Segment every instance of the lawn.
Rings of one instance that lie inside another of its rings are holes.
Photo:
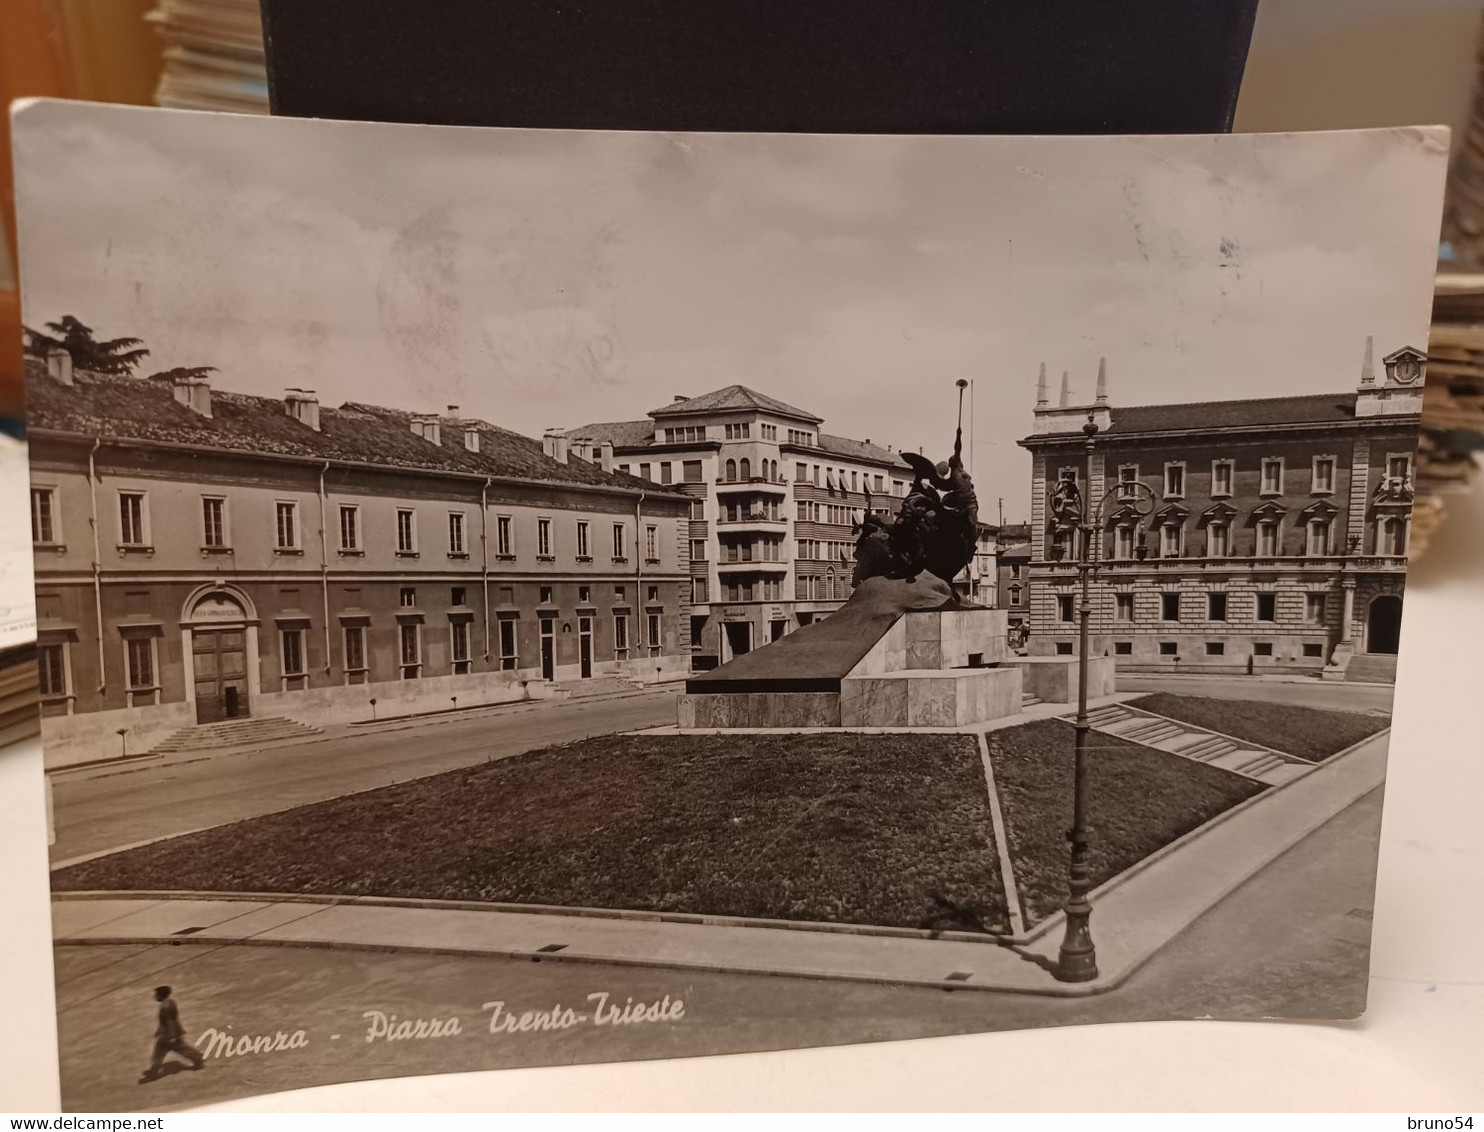
[[[1131,743],[1094,731],[1089,736],[1090,860],[1094,885],[1101,884],[1177,838],[1265,788],[1261,784],[1218,768]],[[1062,720],[1050,719],[989,733],[987,737],[1017,885],[1027,925],[1034,924],[1061,907],[1065,900],[1070,847],[1065,835],[1072,825],[1073,789],[1073,727]]]
[[[1160,693],[1154,693],[1132,701],[1132,706],[1313,761],[1321,761],[1390,726],[1387,716],[1311,708],[1301,706]]]
[[[971,735],[815,735],[601,737],[298,808],[180,837],[83,863],[52,875],[58,890],[123,889],[293,892],[585,906],[958,930],[1004,931],[1009,927],[976,740]]]

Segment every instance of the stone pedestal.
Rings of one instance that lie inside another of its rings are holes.
[[[1076,657],[1057,656],[1013,657],[1008,663],[1022,672],[1024,692],[1046,702],[1074,704],[1078,698],[1079,661]],[[1114,694],[1115,689],[1115,657],[1088,657],[1088,699],[1093,700]]]

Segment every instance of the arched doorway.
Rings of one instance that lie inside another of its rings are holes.
[[[245,596],[218,586],[199,593],[187,601],[185,633],[186,652],[190,665],[187,686],[195,705],[197,724],[251,716],[251,701],[255,696],[257,648],[255,619]]]
[[[1380,595],[1371,602],[1367,617],[1366,648],[1367,653],[1396,655],[1399,650],[1402,604],[1402,598],[1397,595]]]

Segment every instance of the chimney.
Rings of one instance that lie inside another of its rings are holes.
[[[595,452],[595,444],[591,438],[583,437],[571,439],[570,446],[570,455],[574,456],[587,462],[594,462]]]
[[[1059,402],[1059,408],[1066,408],[1070,406],[1070,393],[1069,372],[1064,370],[1061,383]]]
[[[614,461],[614,446],[610,440],[603,440],[599,446],[599,466],[606,472],[612,472]]]
[[[451,404],[446,407],[446,416],[450,419],[455,421],[460,419],[459,412],[459,406]]]
[[[476,453],[480,452],[480,434],[477,428],[471,425],[465,425],[463,430],[464,446],[468,451]]]
[[[47,351],[46,360],[46,368],[48,376],[64,386],[73,386],[73,361],[70,354],[66,349],[59,347],[52,347]]]
[[[441,431],[439,417],[435,414],[412,414],[410,427],[413,433],[435,445],[441,445]]]
[[[203,377],[177,377],[172,380],[172,387],[174,399],[200,415],[208,418],[212,418],[211,392],[209,380]]]
[[[1036,408],[1045,408],[1049,406],[1049,402],[1046,375],[1046,367],[1044,361],[1040,363],[1039,375],[1036,387]]]
[[[1373,358],[1373,336],[1369,335],[1366,338],[1364,357],[1362,367],[1360,384],[1363,388],[1375,385],[1375,374]]]
[[[568,439],[559,429],[547,429],[543,437],[543,451],[550,457],[560,463],[564,464],[568,463]]]
[[[291,388],[285,390],[285,406],[286,414],[315,431],[320,432],[319,405],[315,391]]]
[[[672,403],[679,403],[692,399],[684,395],[674,395],[672,398]]]
[[[1095,405],[1106,405],[1108,401],[1107,388],[1106,361],[1105,357],[1100,357],[1096,382]]]

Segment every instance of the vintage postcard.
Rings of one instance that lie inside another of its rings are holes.
[[[170,1109],[320,1083],[460,1070],[684,1056],[1119,1020],[1355,1017],[1364,1009],[1377,841],[1398,647],[1446,132],[1428,128],[1295,135],[1046,138],[693,135],[432,128],[32,102],[15,115],[36,592],[64,1102],[77,1111]]]

